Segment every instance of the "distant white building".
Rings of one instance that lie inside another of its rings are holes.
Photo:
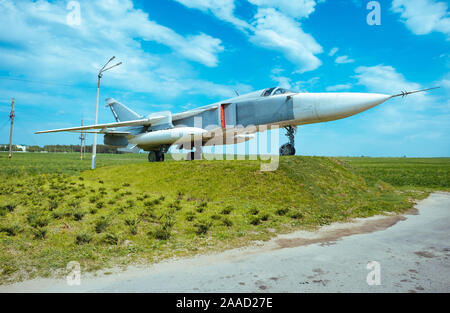
[[[20,149],[24,152],[26,152],[26,148],[28,147],[21,145],[14,145],[19,149]]]

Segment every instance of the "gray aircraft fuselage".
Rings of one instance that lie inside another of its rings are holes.
[[[279,87],[273,87],[242,95],[201,107],[173,114],[169,111],[153,113],[145,117],[136,113],[129,108],[114,99],[107,99],[107,103],[116,119],[116,123],[102,124],[37,132],[38,133],[69,131],[83,132],[93,129],[105,135],[104,143],[112,146],[139,148],[150,152],[148,160],[153,160],[155,155],[157,161],[163,160],[169,146],[176,144],[179,148],[184,147],[183,143],[192,143],[193,138],[201,137],[201,145],[220,144],[232,144],[249,140],[251,136],[240,137],[242,132],[247,133],[250,127],[256,133],[262,126],[266,127],[276,126],[285,127],[288,132],[289,143],[280,148],[280,155],[290,155],[295,154],[294,143],[294,137],[296,126],[342,119],[360,113],[376,106],[394,97],[403,96],[422,91],[408,92],[403,92],[397,95],[391,95],[372,93],[295,93]],[[232,141],[221,141],[221,137],[231,136],[236,136]],[[217,138],[216,142],[210,138]]]

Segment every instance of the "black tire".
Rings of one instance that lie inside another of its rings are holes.
[[[156,161],[159,162],[163,162],[164,160],[164,153],[163,153],[159,151],[154,153],[156,154]]]
[[[157,157],[155,151],[150,151],[148,155],[148,161],[151,162],[155,162],[157,161]]]
[[[281,146],[279,152],[281,157],[282,156],[290,156],[295,155],[296,151],[294,146],[288,143]]]

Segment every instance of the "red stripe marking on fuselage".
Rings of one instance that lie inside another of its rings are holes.
[[[224,104],[221,104],[220,111],[221,123],[221,127],[224,128],[225,128],[225,117],[224,108]]]

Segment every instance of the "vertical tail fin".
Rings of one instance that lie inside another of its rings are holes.
[[[108,98],[107,100],[106,98],[106,106],[109,106],[113,114],[116,121],[119,122],[134,120],[138,120],[144,117],[140,115],[135,112],[123,104],[119,102],[112,98]]]

